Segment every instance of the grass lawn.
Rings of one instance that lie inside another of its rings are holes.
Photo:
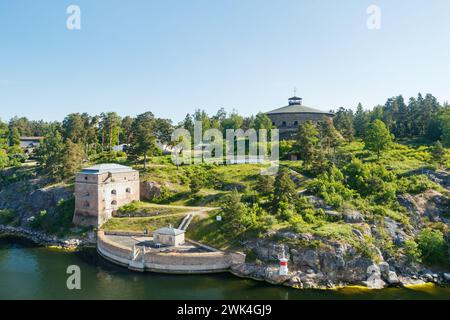
[[[222,229],[223,222],[216,221],[215,214],[210,214],[208,218],[194,217],[187,231],[186,237],[193,240],[203,243],[222,250],[232,249],[238,247],[239,245],[236,235],[231,235]]]
[[[134,202],[123,206],[119,208],[118,212],[114,214],[114,217],[144,217],[161,216],[179,214],[187,214],[187,212],[192,211],[192,209],[175,207],[160,205],[142,201]]]
[[[178,227],[182,220],[185,216],[185,214],[175,214],[171,215],[162,216],[146,217],[136,217],[128,218],[124,217],[120,218],[114,217],[107,221],[101,228],[107,231],[127,231],[142,232],[146,229],[150,232],[169,225],[170,224],[175,227]]]

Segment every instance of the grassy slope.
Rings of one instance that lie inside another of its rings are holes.
[[[112,218],[105,223],[101,228],[108,231],[132,231],[141,232],[146,229],[150,232],[162,227],[165,227],[171,224],[175,227],[178,227],[185,215],[183,214],[174,214],[170,215],[149,217],[118,218]]]

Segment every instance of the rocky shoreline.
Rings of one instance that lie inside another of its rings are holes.
[[[90,237],[85,238],[77,237],[70,237],[62,239],[55,236],[51,236],[41,232],[22,227],[16,227],[10,226],[0,225],[0,235],[8,235],[18,237],[25,238],[37,244],[42,246],[53,247],[57,247],[70,250],[74,250],[82,247],[89,246],[95,246],[95,240]]]
[[[416,275],[397,275],[392,271],[387,271],[388,265],[385,263],[378,265],[373,265],[373,272],[367,275],[367,279],[357,282],[344,282],[334,283],[319,272],[317,274],[310,270],[306,273],[296,269],[285,276],[278,275],[278,267],[276,264],[270,265],[261,265],[246,263],[244,264],[234,265],[230,271],[234,275],[243,278],[247,278],[259,281],[264,281],[274,285],[281,285],[301,289],[322,289],[324,290],[341,288],[353,286],[360,286],[369,289],[382,289],[390,287],[411,287],[429,284],[438,285],[450,285],[450,273],[420,273]]]
[[[245,263],[231,266],[230,272],[237,277],[252,279],[258,281],[264,281],[274,285],[282,285],[300,289],[333,289],[357,285],[366,287],[370,289],[380,289],[391,286],[406,287],[431,283],[438,285],[450,285],[450,273],[434,273],[430,271],[424,271],[406,275],[398,275],[386,261],[379,264],[371,264],[365,269],[358,265],[351,269],[352,261],[347,265],[347,275],[342,274],[340,266],[329,265],[336,267],[335,271],[324,272],[312,269],[311,265],[315,259],[321,259],[321,253],[306,250],[300,253],[294,249],[290,249],[291,254],[289,275],[283,276],[278,275],[278,267],[276,263],[258,261],[254,263]],[[84,238],[71,237],[62,239],[37,231],[21,227],[17,227],[0,225],[0,235],[8,235],[26,238],[41,246],[56,247],[68,250],[74,250],[84,247],[91,247],[96,245],[95,238],[90,237]],[[268,255],[273,255],[280,249],[279,245],[274,244],[272,248],[259,248],[260,254],[266,250]],[[339,259],[339,254],[335,257],[328,256],[329,259]],[[301,268],[305,263],[310,265],[307,269]],[[365,264],[370,262],[362,260],[358,263]]]
[[[375,259],[363,255],[348,244],[330,241],[326,242],[326,246],[319,248],[311,248],[300,246],[276,243],[266,239],[260,240],[245,242],[244,247],[253,253],[255,261],[232,266],[230,272],[237,276],[263,281],[276,285],[283,285],[303,289],[332,289],[351,286],[362,286],[371,289],[382,289],[388,287],[407,287],[432,283],[436,285],[450,285],[450,273],[444,272],[436,272],[426,269],[422,265],[407,266],[400,261],[384,259],[382,253]],[[278,258],[282,251],[287,252],[289,271],[289,275],[278,275]]]

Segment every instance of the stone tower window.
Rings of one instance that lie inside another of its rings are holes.
[[[88,180],[88,177],[86,176],[83,178],[86,180]]]
[[[84,195],[85,197],[89,197],[90,195],[89,191],[88,193],[87,191]]]
[[[112,190],[111,193],[111,194],[116,195],[117,193],[117,191],[116,190]]]
[[[131,193],[131,188],[126,188],[126,192],[129,193]]]
[[[298,121],[294,121],[294,125],[297,126],[298,126]]]
[[[85,206],[83,207],[87,207],[85,208],[90,207],[90,203],[87,201],[85,201],[83,205]]]
[[[111,203],[111,205],[117,205],[117,201],[115,200],[114,199]]]
[[[282,124],[283,127],[287,126],[286,125],[286,121],[283,121]]]

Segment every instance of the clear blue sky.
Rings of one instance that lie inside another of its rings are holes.
[[[0,116],[4,121],[15,115],[25,116],[31,119],[60,120],[69,112],[86,112],[97,114],[103,111],[116,111],[121,115],[134,115],[147,111],[178,121],[196,108],[202,108],[213,114],[220,106],[230,110],[234,108],[244,115],[270,110],[286,104],[295,87],[304,100],[304,104],[326,110],[342,106],[355,108],[359,101],[367,108],[385,102],[386,98],[399,94],[409,97],[419,92],[432,93],[442,102],[450,100],[450,0],[349,0],[343,1],[269,0],[70,0],[0,0]],[[81,7],[81,31],[66,30],[66,7],[75,3]],[[381,30],[370,30],[366,28],[367,8],[371,4],[378,4],[382,11]]]

